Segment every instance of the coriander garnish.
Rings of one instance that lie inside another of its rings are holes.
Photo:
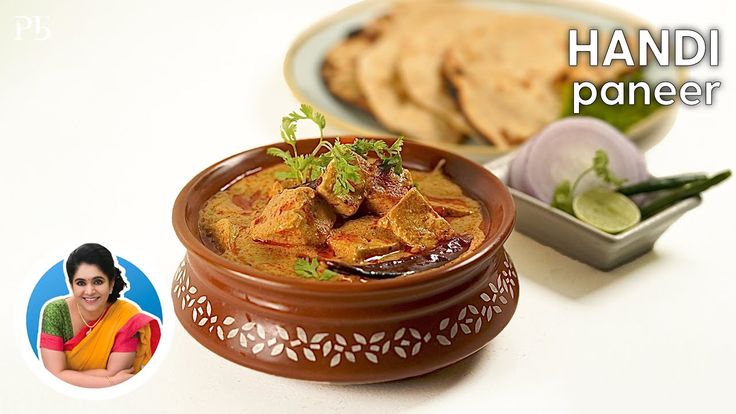
[[[289,168],[289,171],[276,173],[276,178],[280,180],[292,179],[302,184],[309,180],[313,180],[321,175],[329,161],[316,156],[322,146],[329,148],[332,146],[327,142],[323,140],[326,121],[322,114],[313,110],[309,105],[303,104],[300,107],[301,113],[294,111],[282,118],[281,127],[281,138],[293,148],[293,155],[286,151],[274,147],[267,149],[267,154],[281,158]],[[311,154],[305,154],[299,155],[296,146],[296,137],[297,121],[307,119],[315,123],[320,128],[320,141]]]
[[[354,160],[354,153],[351,149],[349,144],[342,144],[338,138],[330,150],[329,155],[332,161],[335,161],[336,175],[336,179],[333,188],[334,194],[338,196],[344,196],[355,190],[351,183],[359,184],[361,181],[360,170],[358,166],[350,162]]]
[[[555,189],[552,201],[551,206],[559,209],[574,215],[573,208],[573,200],[577,186],[581,182],[582,178],[591,172],[593,172],[605,182],[614,186],[620,186],[625,180],[615,176],[613,172],[609,169],[609,160],[606,152],[602,150],[597,150],[593,158],[593,165],[582,172],[571,185],[569,180],[562,181]]]
[[[354,184],[361,183],[360,169],[354,162],[354,153],[364,157],[372,151],[381,159],[381,168],[391,169],[398,175],[402,174],[403,168],[400,154],[403,142],[403,137],[399,137],[390,147],[382,140],[357,139],[353,144],[343,144],[338,137],[333,144],[324,140],[325,117],[308,105],[302,104],[299,109],[282,118],[281,127],[281,138],[292,147],[293,155],[287,151],[274,147],[267,149],[267,154],[281,158],[288,167],[289,171],[281,171],[276,173],[276,178],[283,181],[289,179],[295,180],[299,185],[311,180],[316,180],[323,173],[330,162],[335,160],[336,176],[336,181],[333,188],[335,195],[344,196],[355,190]],[[310,154],[298,154],[296,143],[297,121],[309,119],[320,128],[320,140],[318,144]],[[321,148],[325,148],[329,151],[318,155]]]
[[[351,146],[353,151],[361,156],[365,156],[368,152],[373,151],[382,161],[381,167],[387,169],[392,169],[397,175],[401,175],[403,171],[403,167],[400,153],[402,148],[404,136],[400,136],[390,147],[383,141],[379,140],[375,140],[357,139]]]
[[[295,261],[294,270],[297,275],[303,278],[310,279],[315,279],[321,281],[326,281],[331,279],[338,275],[337,273],[327,269],[321,272],[318,269],[319,263],[317,259],[313,258],[311,262],[307,259],[300,258]]]

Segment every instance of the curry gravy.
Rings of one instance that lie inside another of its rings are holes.
[[[298,258],[338,259],[348,263],[369,263],[400,258],[414,254],[401,245],[391,251],[384,251],[392,248],[388,240],[392,235],[388,229],[378,229],[387,233],[385,246],[381,243],[382,233],[378,233],[376,244],[379,248],[366,250],[374,256],[365,257],[341,256],[342,250],[333,249],[327,244],[316,247],[307,245],[291,245],[275,242],[255,241],[250,233],[254,220],[263,210],[271,198],[285,188],[275,175],[280,171],[286,171],[287,166],[280,164],[243,177],[211,197],[200,211],[199,229],[202,240],[213,250],[228,260],[250,266],[267,273],[291,277],[299,277],[294,270],[294,264]],[[460,187],[438,169],[430,172],[410,170],[416,188],[430,203],[435,211],[444,217],[457,234],[473,236],[470,246],[455,262],[470,254],[483,242],[488,226],[488,214],[477,201],[465,195]],[[362,207],[355,215],[347,218],[338,218],[329,236],[359,242],[368,228],[375,231],[375,224],[380,217],[367,214]],[[356,276],[344,275],[332,281],[356,282],[365,280]]]

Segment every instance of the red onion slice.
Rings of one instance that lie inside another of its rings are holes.
[[[643,155],[631,141],[612,126],[598,119],[587,117],[569,117],[550,124],[536,136],[531,144],[523,166],[524,174],[517,172],[512,181],[524,187],[520,189],[546,203],[550,203],[555,189],[560,182],[567,179],[572,183],[584,170],[590,167],[596,150],[605,150],[609,159],[609,167],[614,174],[630,183],[634,183],[647,179],[649,176]],[[578,193],[601,183],[598,178],[591,173],[581,181],[576,191]]]
[[[513,188],[526,193],[529,193],[530,186],[527,179],[526,171],[528,164],[528,156],[533,145],[537,141],[531,140],[525,143],[517,152],[517,154],[513,159],[510,164],[508,178],[508,185]]]

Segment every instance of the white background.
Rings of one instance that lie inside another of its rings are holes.
[[[444,412],[466,408],[509,412],[736,412],[733,394],[736,369],[736,303],[734,178],[705,195],[703,205],[682,218],[660,240],[652,253],[611,273],[600,273],[514,232],[507,246],[521,274],[521,301],[511,324],[480,353],[452,367],[418,379],[371,386],[330,386],[277,378],[246,369],[213,355],[189,337],[171,317],[163,327],[175,331],[171,350],[147,382],[127,395],[105,402],[77,400],[53,390],[28,367],[15,344],[26,335],[15,328],[21,315],[16,304],[40,272],[83,242],[98,241],[140,266],[168,297],[171,278],[184,252],[170,225],[171,207],[179,189],[197,172],[228,155],[278,139],[279,117],[297,107],[282,77],[282,62],[289,44],[309,25],[351,3],[346,1],[95,1],[0,1],[0,229],[0,254],[5,315],[0,320],[0,413],[8,412],[257,412]],[[683,108],[670,134],[646,155],[652,172],[656,175],[735,168],[734,121],[733,31],[735,9],[715,0],[662,2],[606,1],[662,27],[721,28],[721,68],[697,67],[689,75],[695,80],[721,79],[713,107]],[[50,38],[15,40],[17,16],[49,16]]]

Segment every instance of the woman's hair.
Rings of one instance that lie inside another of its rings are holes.
[[[88,243],[80,246],[73,251],[66,260],[66,270],[70,285],[80,265],[84,263],[98,266],[100,270],[104,273],[113,287],[112,292],[109,296],[107,302],[112,304],[119,298],[122,291],[127,285],[122,276],[121,270],[116,266],[111,253],[108,249],[101,245],[96,243]]]

